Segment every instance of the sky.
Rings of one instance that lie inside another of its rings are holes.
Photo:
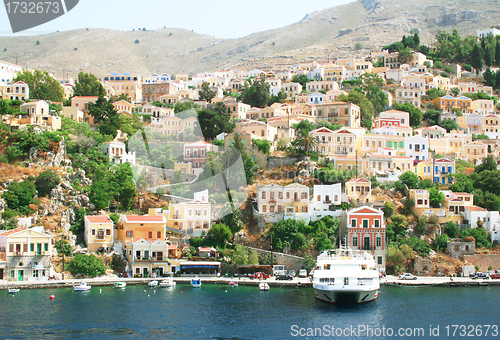
[[[225,39],[243,37],[253,33],[285,26],[301,20],[306,14],[343,4],[349,3],[354,0],[219,0],[189,0],[183,1],[175,0],[79,0],[79,4],[66,14],[49,22],[31,29],[13,34],[7,15],[6,7],[0,9],[0,35],[7,36],[19,36],[52,33],[58,30],[63,31],[85,28],[108,28],[122,30],[145,28],[149,30],[167,27],[188,29],[197,33],[206,34]],[[5,0],[9,1],[26,1],[24,0]]]

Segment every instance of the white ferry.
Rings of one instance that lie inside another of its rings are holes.
[[[380,287],[379,280],[379,273],[376,267],[375,261],[372,255],[365,251],[353,250],[349,248],[343,248],[335,250],[325,250],[318,256],[316,265],[313,276],[313,286],[315,293],[315,297],[326,302],[336,303],[340,295],[351,295],[358,304],[375,300],[378,296],[378,291]]]

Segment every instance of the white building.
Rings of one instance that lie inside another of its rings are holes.
[[[429,148],[429,144],[428,139],[417,135],[415,135],[406,139],[405,144],[405,151],[406,155],[414,160],[426,160],[430,157],[428,155]]]
[[[329,211],[331,205],[340,205],[341,203],[342,190],[341,183],[329,185],[314,185],[313,190],[313,197],[311,198],[310,209],[311,211],[315,210],[324,211]]]
[[[498,211],[487,211],[487,210],[477,206],[464,206],[465,211],[462,214],[465,221],[467,221],[470,228],[478,228],[478,221],[483,221],[483,226],[489,234],[492,242],[500,242],[500,216]]]
[[[22,67],[18,65],[14,64],[4,61],[0,61],[0,82],[6,83],[10,83],[16,78],[18,73],[22,71]]]
[[[478,30],[477,33],[477,37],[482,38],[483,38],[489,35],[487,34],[491,34],[494,36],[500,35],[500,30],[496,28],[488,28],[490,29]]]
[[[127,162],[132,163],[130,164],[135,165],[136,156],[136,152],[127,152],[125,143],[121,142],[116,137],[114,140],[106,143],[102,146],[102,152],[109,157],[111,163],[120,164]]]

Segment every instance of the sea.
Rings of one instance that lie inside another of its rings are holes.
[[[174,288],[151,288],[145,285],[128,286],[122,290],[111,287],[93,287],[89,292],[74,292],[71,288],[45,289],[24,289],[13,295],[0,290],[0,339],[204,339],[233,340],[260,339],[264,340],[281,339],[484,339],[500,339],[500,286],[470,287],[381,287],[378,300],[360,305],[346,301],[333,305],[315,299],[313,288],[272,286],[269,292],[260,291],[257,286],[241,286],[234,288],[225,285],[205,284],[199,289],[186,284],[179,284]]]

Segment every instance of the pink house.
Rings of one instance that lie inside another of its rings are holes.
[[[184,154],[183,158],[185,163],[192,163],[192,170],[195,175],[201,173],[203,168],[206,163],[207,157],[207,152],[214,152],[218,151],[218,146],[208,143],[202,140],[196,142],[184,145]]]

